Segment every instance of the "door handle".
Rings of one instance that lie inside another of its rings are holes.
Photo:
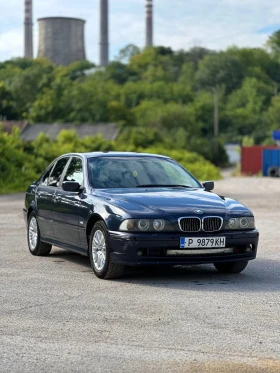
[[[54,195],[53,199],[54,197],[54,202],[58,202],[62,199],[60,198],[62,197],[55,195]]]

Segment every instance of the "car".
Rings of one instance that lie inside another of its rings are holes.
[[[256,227],[253,213],[238,201],[213,193],[214,181],[200,182],[176,161],[166,156],[151,154],[123,152],[94,152],[90,153],[74,153],[62,155],[52,162],[37,180],[30,185],[26,192],[23,212],[27,228],[27,239],[30,253],[37,256],[49,255],[53,245],[65,249],[89,256],[92,269],[96,276],[103,279],[111,279],[121,277],[126,266],[176,266],[211,263],[221,273],[239,273],[245,269],[249,260],[256,259],[259,235]]]

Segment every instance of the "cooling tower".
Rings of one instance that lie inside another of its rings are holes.
[[[86,59],[84,37],[84,29],[85,21],[81,19],[64,17],[49,17],[38,19],[39,27],[39,40],[38,57],[45,57],[51,59],[49,60],[58,65],[67,65],[73,62]]]
[[[33,32],[32,11],[32,0],[25,0],[25,6],[24,27],[24,56],[28,58],[33,58]]]
[[[153,9],[152,0],[146,0],[146,47],[150,47],[153,46]]]
[[[100,66],[104,66],[108,64],[109,56],[109,51],[108,30],[108,0],[100,0]]]

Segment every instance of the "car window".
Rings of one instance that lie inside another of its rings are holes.
[[[64,181],[75,181],[82,185],[83,182],[83,172],[82,161],[80,158],[74,157],[73,157],[69,165],[64,178]]]
[[[43,176],[41,181],[41,185],[43,186],[47,186],[48,184],[49,178],[52,168],[51,166],[50,168]]]
[[[59,183],[60,179],[60,178],[67,163],[69,159],[69,157],[65,157],[57,161],[57,162],[50,175],[48,185],[51,186],[57,187]]]
[[[200,184],[190,174],[174,161],[152,157],[101,157],[89,158],[89,176],[91,185],[95,188],[131,188],[143,185],[169,185],[180,184],[192,187],[200,187]]]

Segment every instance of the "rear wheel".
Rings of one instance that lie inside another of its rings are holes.
[[[241,272],[247,267],[248,261],[244,260],[244,261],[231,262],[225,263],[214,263],[215,268],[221,273],[239,273]]]
[[[89,254],[90,258],[91,266],[96,276],[103,279],[110,279],[117,278],[121,276],[124,270],[124,265],[112,262],[111,256],[109,248],[109,238],[107,230],[105,224],[99,220],[94,226],[91,233],[90,240]]]
[[[42,242],[41,239],[40,232],[35,213],[33,212],[32,212],[29,217],[28,222],[27,237],[29,249],[32,255],[39,256],[44,256],[49,254],[51,250],[52,246],[50,244]]]

